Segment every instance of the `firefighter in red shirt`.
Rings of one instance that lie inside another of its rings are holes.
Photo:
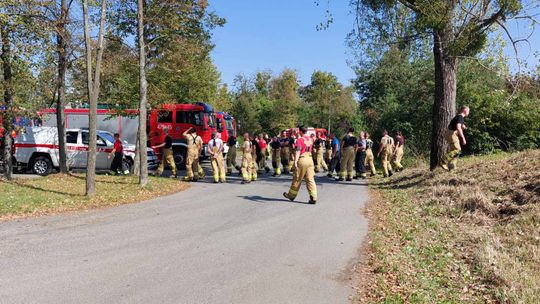
[[[292,201],[296,198],[302,182],[302,180],[305,180],[308,191],[310,204],[315,204],[317,200],[317,190],[314,177],[315,175],[313,159],[311,153],[314,142],[310,137],[306,135],[308,129],[304,127],[299,127],[299,137],[296,141],[295,145],[294,170],[293,178],[291,186],[288,192],[283,193],[284,197]]]
[[[110,169],[115,175],[117,175],[122,172],[123,150],[123,146],[118,133],[115,133],[114,136],[115,141],[114,144],[113,149],[108,155],[109,160],[112,156],[114,156]]]

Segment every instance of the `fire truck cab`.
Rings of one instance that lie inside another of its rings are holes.
[[[166,127],[169,131],[169,135],[173,140],[173,148],[174,158],[177,165],[181,169],[185,168],[185,164],[187,153],[187,146],[186,141],[183,136],[183,132],[192,127],[195,127],[198,135],[202,138],[204,144],[201,157],[206,158],[208,154],[207,149],[207,145],[216,129],[216,119],[211,105],[200,102],[195,104],[165,104],[151,111],[147,120],[148,139],[151,146],[157,145],[163,142],[165,136],[163,131]],[[155,149],[154,151],[160,160],[162,152],[161,149]]]
[[[232,136],[237,137],[236,130],[236,122],[234,118],[226,112],[215,112],[216,120],[216,124],[217,132],[221,133],[221,137],[225,145],[224,150],[224,154],[228,153],[228,149],[227,142],[228,138]]]

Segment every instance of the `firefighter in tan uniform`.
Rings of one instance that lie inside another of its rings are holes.
[[[392,168],[390,161],[394,145],[394,139],[388,135],[388,131],[384,129],[383,136],[380,142],[378,154],[377,154],[381,159],[383,167],[383,171],[384,177],[388,177],[393,175]]]
[[[404,145],[405,141],[403,136],[401,132],[399,131],[397,132],[396,133],[395,142],[395,146],[393,156],[393,165],[395,168],[396,172],[402,171],[403,167],[401,163],[404,153]]]
[[[229,149],[227,153],[227,175],[231,175],[234,168],[240,172],[241,174],[241,168],[236,163],[237,149],[236,147],[237,141],[235,136],[229,136],[227,143]]]
[[[184,179],[186,181],[198,181],[200,173],[199,164],[199,155],[202,148],[203,143],[201,137],[197,136],[196,129],[192,127],[184,132],[183,135],[186,141],[188,147],[186,163],[186,175]],[[200,177],[204,179],[204,175]]]
[[[314,138],[313,152],[313,156],[315,164],[315,171],[316,173],[320,172],[321,167],[324,171],[328,171],[328,167],[325,161],[324,156],[324,141],[320,138],[320,134],[318,132],[315,139]]]
[[[281,174],[281,167],[280,169],[281,164],[281,160],[280,156],[281,150],[281,145],[278,138],[274,137],[271,142],[270,144],[271,150],[271,154],[272,166],[274,170],[274,172],[273,176],[280,176]]]
[[[295,159],[296,156],[295,149],[296,135],[295,135],[291,133],[290,137],[289,138],[289,163],[288,170],[292,172],[293,171],[297,168],[294,167]]]
[[[349,128],[348,133],[344,137],[342,141],[341,169],[340,175],[337,181],[342,181],[346,179],[348,181],[352,181],[355,172],[354,169],[354,165],[357,146],[357,140],[353,133],[354,133],[354,128]]]
[[[211,159],[211,164],[213,172],[214,183],[219,183],[217,182],[226,183],[226,175],[223,156],[224,147],[224,143],[221,139],[221,133],[215,133],[213,138],[208,144],[208,149]]]
[[[292,201],[297,197],[302,181],[305,180],[308,191],[310,204],[315,204],[317,200],[317,189],[314,177],[315,176],[313,159],[311,153],[313,141],[310,137],[306,135],[307,129],[304,127],[299,127],[299,137],[295,144],[295,160],[294,165],[295,169],[291,186],[288,192],[283,193],[284,197]]]
[[[158,169],[154,175],[159,176],[163,173],[165,167],[165,163],[169,163],[168,164],[172,172],[171,179],[172,177],[177,178],[177,170],[176,165],[174,159],[172,147],[172,139],[168,133],[169,129],[164,127],[163,132],[165,136],[164,142],[161,144],[156,146],[152,146],[152,149],[162,148],[162,159]]]
[[[371,176],[375,176],[376,174],[376,168],[374,162],[375,161],[373,151],[373,141],[369,138],[369,134],[370,133],[366,132],[364,134],[364,138],[366,142],[366,157],[364,166],[365,165],[370,170],[371,174]]]
[[[241,148],[243,154],[242,159],[241,169],[243,178],[242,184],[250,183],[251,182],[252,172],[253,159],[252,152],[253,149],[249,134],[245,133],[243,136],[244,140],[244,142]]]
[[[258,171],[257,157],[260,152],[260,147],[258,143],[255,138],[257,137],[254,135],[252,136],[254,137],[251,141],[251,152],[252,156],[251,173],[251,181],[257,181]]]
[[[280,155],[281,163],[283,167],[283,173],[288,175],[289,171],[289,164],[290,158],[289,160],[290,154],[290,149],[289,145],[290,141],[288,137],[287,138],[286,133],[287,132],[283,131],[279,140],[281,148],[280,151]]]
[[[440,163],[441,167],[446,170],[451,170],[456,168],[457,163],[457,159],[461,151],[461,147],[460,140],[463,145],[466,145],[467,141],[464,135],[464,132],[467,128],[464,122],[465,117],[469,116],[470,108],[466,106],[462,106],[460,110],[459,114],[454,117],[451,121],[445,134],[445,139],[448,144],[448,151],[443,158]]]

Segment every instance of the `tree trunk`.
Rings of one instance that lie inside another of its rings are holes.
[[[97,134],[96,130],[97,120],[97,104],[100,88],[100,73],[103,51],[103,47],[104,25],[105,21],[107,0],[102,1],[100,21],[100,26],[98,36],[97,56],[94,76],[92,80],[92,68],[91,47],[88,11],[88,7],[87,0],[83,0],[83,13],[86,51],[87,71],[88,80],[87,81],[89,100],[89,143],[87,163],[86,190],[86,195],[91,196],[95,195],[96,189],[95,185],[96,175],[96,154]]]
[[[4,23],[0,25],[0,33],[2,44],[2,52],[0,55],[2,61],[4,89],[4,104],[6,108],[3,117],[3,128],[4,148],[3,152],[4,164],[4,175],[7,180],[12,180],[13,165],[12,162],[12,149],[13,141],[11,135],[13,128],[12,120],[13,108],[13,97],[14,93],[13,88],[13,79],[11,63],[12,53],[11,55],[10,29],[8,24]]]
[[[56,111],[59,152],[59,167],[60,173],[68,173],[66,141],[65,118],[64,110],[65,106],[66,85],[65,81],[67,69],[67,46],[66,27],[68,15],[68,9],[66,4],[66,0],[62,0],[60,8],[61,12],[56,27],[57,52],[58,58],[57,92]]]
[[[139,184],[143,187],[147,185],[148,181],[147,150],[146,117],[147,119],[147,92],[146,67],[146,57],[144,33],[144,0],[138,0],[138,31],[139,53],[140,86],[139,120],[138,135],[138,144],[137,149],[139,156],[140,173],[139,176]]]
[[[432,127],[431,153],[430,158],[430,169],[433,170],[437,167],[447,150],[447,143],[445,142],[444,135],[452,118],[456,112],[456,97],[457,85],[456,72],[458,62],[456,58],[448,54],[447,46],[448,42],[453,40],[452,24],[445,29],[441,30],[435,30],[434,35],[434,46],[433,50],[434,54],[435,72],[435,90],[432,117],[433,124]]]

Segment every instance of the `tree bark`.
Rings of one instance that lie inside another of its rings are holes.
[[[12,119],[13,109],[13,97],[14,93],[13,84],[13,78],[11,62],[12,54],[10,36],[10,29],[8,23],[0,24],[0,33],[2,44],[2,52],[0,55],[2,62],[4,89],[4,104],[6,108],[3,117],[3,128],[4,148],[3,152],[4,164],[4,177],[8,180],[12,180],[13,165],[12,160],[12,148],[13,142],[11,134],[13,129]]]
[[[59,167],[60,173],[68,173],[66,141],[65,118],[64,110],[65,106],[66,85],[65,81],[67,69],[67,36],[66,27],[68,15],[68,8],[65,0],[61,0],[60,11],[60,16],[57,22],[56,27],[57,52],[58,58],[57,92],[56,111],[59,152]]]
[[[86,51],[87,71],[88,80],[87,81],[89,100],[89,143],[87,163],[86,188],[86,195],[91,196],[95,195],[96,189],[95,185],[96,175],[96,154],[97,134],[96,130],[97,120],[97,105],[100,89],[100,74],[103,51],[104,25],[105,21],[107,0],[102,1],[101,9],[100,24],[98,36],[97,55],[94,78],[92,80],[92,69],[91,46],[88,11],[88,7],[87,0],[83,0],[83,13]]]
[[[458,59],[449,54],[447,48],[449,41],[453,40],[452,24],[449,24],[446,29],[434,30],[434,48],[433,48],[435,67],[435,90],[432,117],[433,124],[432,127],[431,153],[430,158],[430,169],[433,170],[437,167],[447,150],[448,145],[445,141],[444,136],[450,122],[456,112],[456,97],[457,85],[456,72],[458,63]]]
[[[146,56],[144,30],[144,0],[138,0],[138,31],[139,53],[140,87],[139,117],[138,136],[138,142],[137,149],[139,156],[139,184],[143,187],[147,185],[148,181],[147,150],[146,118],[147,114],[147,91],[146,68]]]

